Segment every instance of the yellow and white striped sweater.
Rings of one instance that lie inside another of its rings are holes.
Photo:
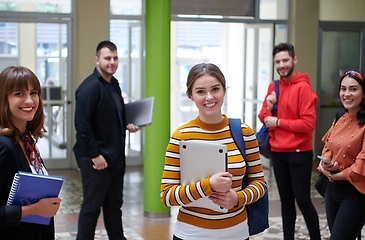
[[[201,121],[199,117],[180,127],[174,132],[167,147],[164,170],[162,178],[160,197],[162,202],[165,206],[181,206],[177,219],[181,221],[198,227],[210,229],[221,229],[231,227],[240,223],[247,219],[247,215],[245,205],[249,204],[256,201],[263,196],[266,190],[266,184],[262,168],[257,140],[253,130],[245,124],[241,124],[242,132],[244,138],[246,150],[246,162],[244,160],[230,133],[229,124],[229,120],[225,115],[223,121],[217,124],[208,124]],[[210,186],[209,178],[203,180],[198,183],[190,184],[182,186],[180,182],[180,166],[179,143],[182,140],[200,140],[223,144],[227,145],[228,151],[228,171],[233,175],[232,184],[232,189],[238,194],[239,204],[231,209],[226,213],[217,212],[212,210],[200,208],[182,206],[191,202],[186,193],[188,192],[196,199],[203,197],[199,194],[199,190],[208,196],[214,193]],[[248,164],[248,186],[243,190],[241,189],[243,176],[246,174],[246,163]],[[187,192],[186,188],[190,189]]]

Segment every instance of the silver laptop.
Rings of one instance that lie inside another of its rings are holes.
[[[190,140],[188,141],[180,141],[180,176],[182,185],[195,183],[199,181],[207,178],[211,176],[216,173],[223,172],[227,172],[227,146],[222,144],[212,143],[195,140]],[[191,203],[185,206],[192,207],[196,207],[207,208],[219,212],[227,212],[228,210],[221,207],[213,203],[208,197],[204,197]]]
[[[150,98],[146,98],[136,101],[125,104],[126,119],[127,123],[126,124],[132,123],[137,126],[141,127],[150,125],[152,122],[153,111],[154,101],[154,97],[148,97]]]

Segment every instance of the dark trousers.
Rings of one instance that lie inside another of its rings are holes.
[[[101,208],[103,209],[104,222],[107,233],[110,240],[122,240],[126,239],[123,233],[122,219],[121,218],[122,214],[121,209],[123,201],[123,193],[122,195],[125,169],[124,167],[109,167],[103,170],[93,170],[91,158],[89,161],[84,161],[79,164],[82,179],[83,199],[78,221],[78,229],[77,240],[94,240],[95,229]]]
[[[285,240],[294,240],[295,231],[296,211],[295,200],[302,213],[307,226],[310,237],[311,240],[321,240],[320,234],[319,221],[317,212],[311,200],[310,194],[311,184],[311,177],[313,162],[313,155],[312,151],[307,151],[303,152],[272,152],[272,158],[273,168],[278,188],[281,204],[281,209],[283,225],[284,237]]]
[[[330,240],[354,240],[359,234],[365,222],[365,195],[361,193],[348,181],[344,180],[345,181],[340,181],[328,182],[325,197],[326,214],[329,228],[331,233]]]
[[[184,239],[179,238],[174,235],[173,236],[173,240],[182,240]],[[245,239],[248,240],[249,240],[249,238]]]

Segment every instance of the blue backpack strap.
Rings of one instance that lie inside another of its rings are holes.
[[[275,116],[277,111],[278,101],[280,92],[279,89],[280,80],[274,80],[274,90],[276,94],[277,101],[276,105],[275,103],[272,111],[273,116]]]
[[[278,99],[280,93],[279,88],[280,80],[274,80],[274,87],[277,98]]]
[[[237,118],[230,118],[229,121],[229,123],[231,134],[235,143],[239,149],[241,153],[244,158],[244,161],[246,158],[246,151],[243,137],[242,133],[241,124],[241,119]]]
[[[248,220],[249,231],[249,235],[255,235],[259,233],[264,231],[265,229],[269,228],[269,222],[268,218],[269,212],[269,204],[268,191],[266,191],[263,197],[257,201],[251,204],[244,206],[247,208]],[[241,119],[235,119],[229,118],[229,125],[232,137],[235,143],[239,149],[246,162],[246,173],[242,181],[242,191],[248,184],[248,165],[246,159],[246,153],[245,144],[242,132],[241,125]]]
[[[241,124],[241,119],[237,118],[229,118],[229,124],[232,137],[234,141],[245,161],[246,161],[246,150],[242,133]],[[245,174],[245,176],[243,180],[243,183],[247,182],[247,174]],[[248,166],[246,162],[246,169],[248,169]]]

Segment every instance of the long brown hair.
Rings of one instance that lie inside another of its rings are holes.
[[[16,141],[16,137],[18,133],[16,128],[10,120],[10,115],[11,115],[9,107],[8,98],[9,94],[15,89],[28,89],[28,84],[31,84],[38,93],[39,101],[39,105],[37,110],[34,116],[33,120],[27,123],[27,129],[30,133],[36,140],[41,137],[42,137],[45,132],[47,132],[44,127],[44,121],[45,117],[43,109],[43,105],[41,95],[41,87],[38,79],[34,73],[29,69],[25,67],[19,66],[11,66],[4,69],[0,74],[0,134],[5,135],[12,136],[14,141]]]

